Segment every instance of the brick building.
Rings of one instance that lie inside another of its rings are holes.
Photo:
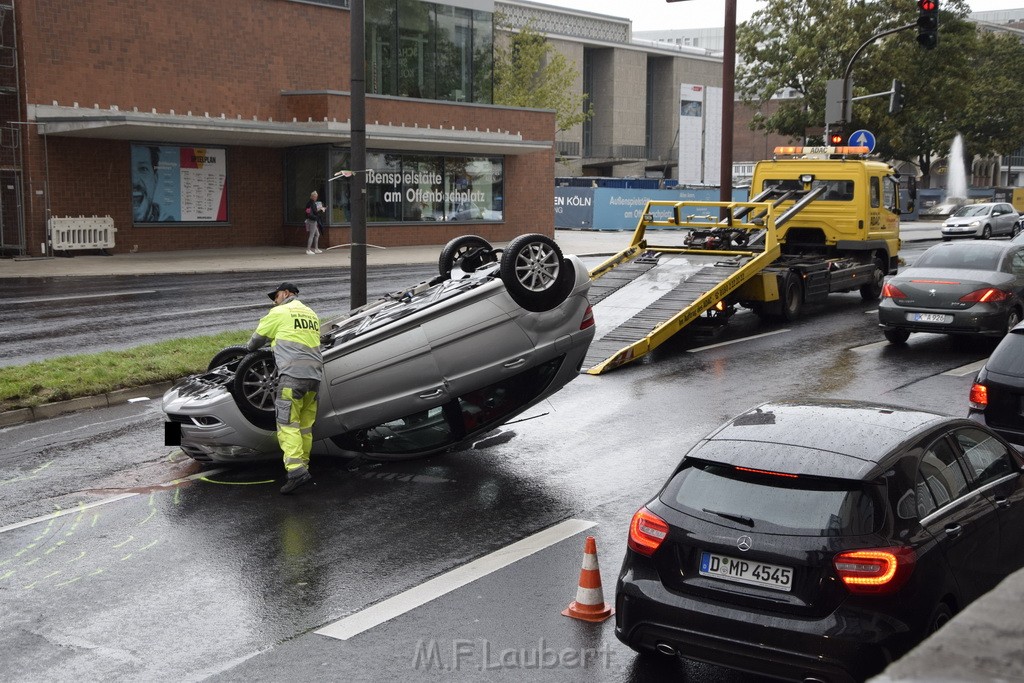
[[[73,216],[111,216],[116,232],[114,251],[148,251],[270,245],[304,245],[303,207],[313,189],[328,206],[327,244],[349,243],[349,177],[349,163],[350,13],[345,0],[0,0],[0,250],[5,255],[40,255],[46,251],[48,219]],[[394,0],[366,0],[367,243],[382,246],[437,244],[470,232],[499,242],[524,232],[553,231],[553,203],[534,201],[553,192],[554,112],[491,105],[493,0],[445,0],[411,3]]]

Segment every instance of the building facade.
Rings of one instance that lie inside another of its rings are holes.
[[[494,0],[365,0],[367,169],[350,168],[350,11],[345,0],[9,0],[0,6],[0,182],[0,250],[5,255],[46,255],[54,218],[109,216],[116,231],[114,252],[305,244],[304,205],[313,190],[327,206],[326,243],[350,243],[349,186],[354,173],[366,173],[367,243],[382,246],[438,244],[468,232],[501,242],[522,233],[553,231],[553,207],[534,198],[553,193],[554,112],[491,105]]]

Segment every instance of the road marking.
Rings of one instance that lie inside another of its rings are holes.
[[[770,336],[791,331],[787,328],[785,328],[764,333],[733,340],[695,348],[686,350],[689,353],[695,353],[716,348]]]
[[[76,513],[92,508],[108,504],[140,495],[138,492],[133,492],[116,495],[106,499],[74,508],[59,510],[53,513],[5,526],[0,528],[0,534],[41,522],[55,519],[69,514]],[[217,474],[226,470],[226,467],[221,469],[206,471],[175,480],[158,486],[162,488],[167,488],[188,481],[193,481],[212,474]],[[92,524],[95,525],[95,517]]]
[[[156,294],[158,290],[127,290],[118,292],[90,294],[77,295],[53,297],[27,298],[12,299],[7,302],[9,304],[30,304],[56,302],[62,302],[72,300],[76,300],[119,297],[123,296]]]
[[[410,589],[317,630],[317,634],[341,640],[347,640],[472,582],[596,525],[591,521],[570,519],[496,551]]]
[[[851,351],[860,353],[882,347],[888,346],[891,344],[886,340],[876,342],[857,347],[850,348]]]
[[[946,371],[941,374],[945,375],[959,377],[975,374],[984,366],[988,359],[986,358],[976,362]]]

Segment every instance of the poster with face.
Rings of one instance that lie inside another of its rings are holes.
[[[132,208],[134,221],[138,223],[171,222],[227,222],[226,186],[226,151],[222,148],[208,148],[149,145],[131,145]]]

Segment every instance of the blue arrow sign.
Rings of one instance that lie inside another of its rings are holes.
[[[858,146],[867,147],[869,152],[873,152],[876,142],[875,136],[869,131],[861,129],[854,132],[849,139],[849,144],[853,146]]]

